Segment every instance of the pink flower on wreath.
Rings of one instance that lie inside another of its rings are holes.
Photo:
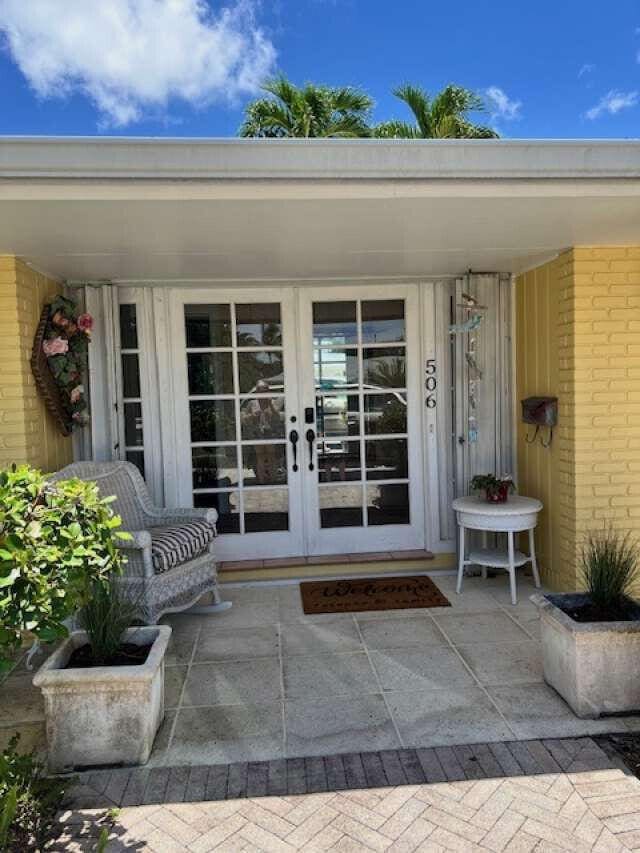
[[[92,316],[88,313],[84,313],[79,315],[77,319],[77,325],[79,329],[85,332],[90,332],[93,327],[93,320]]]
[[[84,392],[84,387],[80,384],[73,388],[70,393],[70,400],[72,404],[77,403],[81,398]]]
[[[43,342],[43,351],[47,357],[64,354],[68,352],[68,341],[61,337],[57,337],[52,339],[48,339]]]

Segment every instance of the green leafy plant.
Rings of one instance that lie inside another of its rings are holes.
[[[631,587],[638,578],[640,569],[638,547],[631,539],[629,533],[623,535],[609,527],[603,531],[589,532],[582,549],[581,562],[582,577],[588,594],[595,609],[604,617],[611,613],[625,609],[625,603]]]
[[[63,780],[46,777],[43,765],[31,754],[21,754],[18,750],[19,736],[15,735],[0,756],[0,850],[10,853],[22,853],[41,850],[51,834],[55,815],[60,806],[65,791],[71,780],[67,778]]]
[[[514,490],[514,484],[511,475],[501,475],[499,478],[492,474],[486,474],[484,475],[476,475],[471,479],[470,487],[472,491],[484,491],[489,501],[502,493],[505,495]]]
[[[137,604],[124,596],[120,587],[110,578],[107,582],[93,582],[89,599],[79,612],[79,624],[86,631],[94,663],[107,666],[117,654],[120,648],[123,634],[135,621],[137,610]]]
[[[15,467],[0,472],[0,670],[10,667],[12,655],[19,646],[24,632],[30,632],[43,642],[51,642],[68,634],[63,622],[88,600],[95,582],[104,581],[114,572],[121,571],[123,558],[116,545],[115,534],[125,538],[129,535],[117,532],[121,522],[109,507],[110,499],[102,499],[95,484],[78,480],[51,482],[40,472],[26,466]]]

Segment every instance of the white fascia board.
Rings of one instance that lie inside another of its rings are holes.
[[[475,180],[599,178],[616,179],[640,178],[640,140],[265,140],[243,139],[181,139],[78,137],[1,137],[0,142],[0,178],[208,180],[279,180],[309,179],[342,180],[471,179]]]

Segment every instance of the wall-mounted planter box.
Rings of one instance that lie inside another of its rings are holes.
[[[61,772],[83,767],[103,765],[140,765],[148,760],[156,733],[164,717],[164,657],[171,633],[170,626],[151,626],[130,629],[124,634],[125,641],[139,645],[152,644],[146,662],[140,665],[64,669],[73,651],[88,641],[84,632],[76,631],[47,659],[34,678],[34,685],[41,688],[44,696],[49,769],[53,772]]]
[[[536,594],[530,598],[539,609],[541,624],[541,638],[545,681],[561,695],[580,718],[596,718],[602,715],[640,710],[640,606],[637,619],[629,621],[580,623],[572,619],[561,607],[571,609],[589,601],[585,594],[546,595]]]

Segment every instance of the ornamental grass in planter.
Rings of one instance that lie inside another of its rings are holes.
[[[638,579],[640,566],[638,549],[629,536],[609,530],[588,534],[581,556],[581,570],[585,593],[536,595],[531,598],[539,608],[541,620],[541,637],[545,680],[558,691],[579,717],[594,718],[606,714],[640,710],[640,607],[629,592]]]

